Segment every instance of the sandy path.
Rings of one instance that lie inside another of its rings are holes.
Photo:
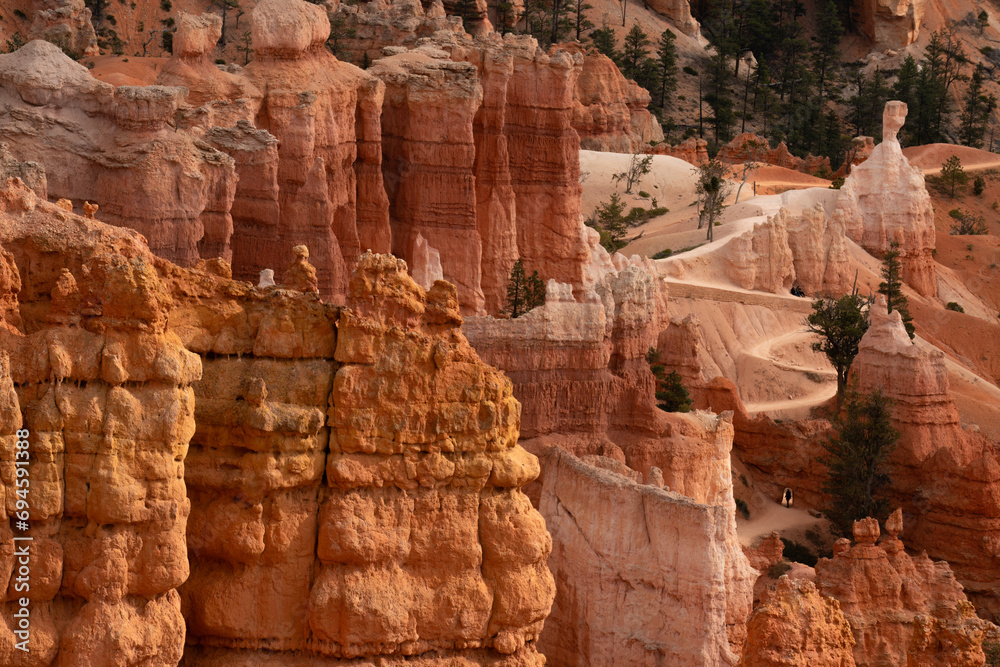
[[[822,523],[823,519],[814,517],[805,510],[796,508],[786,508],[777,503],[769,503],[764,508],[752,514],[749,520],[740,519],[737,523],[737,532],[740,543],[750,547],[754,541],[775,531],[785,535],[792,531],[803,532]]]

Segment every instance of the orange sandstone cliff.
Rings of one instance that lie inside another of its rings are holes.
[[[428,664],[542,664],[534,645],[554,594],[545,562],[552,544],[541,519],[519,488],[537,475],[537,460],[516,444],[519,410],[508,380],[481,362],[461,334],[455,288],[438,281],[428,293],[411,280],[399,259],[370,254],[360,257],[346,308],[323,304],[316,295],[231,280],[227,263],[216,259],[189,270],[152,256],[138,234],[82,218],[42,200],[14,179],[2,191],[0,222],[3,357],[0,388],[8,511],[13,511],[13,430],[28,428],[32,447],[32,656],[57,664],[136,664],[191,665],[282,664],[372,656],[393,665],[411,656]],[[0,645],[0,664],[30,664],[12,646],[13,593],[7,593]],[[0,553],[9,564],[14,548],[9,528]]]

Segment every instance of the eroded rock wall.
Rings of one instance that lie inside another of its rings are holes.
[[[102,221],[137,230],[148,239],[152,252],[187,266],[194,265],[200,257],[229,256],[228,240],[232,230],[230,210],[237,182],[232,159],[168,125],[183,98],[183,89],[163,86],[112,86],[92,78],[84,66],[71,60],[56,45],[37,39],[11,54],[0,55],[0,131],[15,157],[37,161],[45,169],[49,197],[70,199],[78,208],[87,200],[99,203]]]
[[[31,431],[32,529],[32,654],[48,664],[179,664],[204,665],[346,663],[367,655],[386,664],[453,664],[541,665],[535,644],[555,593],[546,561],[552,545],[542,519],[519,488],[539,474],[536,458],[517,445],[519,407],[506,377],[482,363],[460,332],[461,318],[455,288],[440,281],[427,293],[408,277],[402,260],[365,253],[353,278],[347,308],[326,304],[315,294],[232,281],[226,261],[213,259],[188,270],[152,255],[137,233],[86,220],[46,202],[15,180],[0,195],[0,335],[5,353],[0,364],[0,411],[8,514],[14,512],[14,432],[23,425]],[[13,646],[13,591],[6,597],[0,663],[27,666]],[[7,581],[12,568],[13,536],[8,528],[0,546]]]
[[[16,180],[8,180],[0,192],[0,283],[5,311],[0,328],[0,402],[5,512],[13,517],[19,497],[30,506],[30,529],[15,533],[32,541],[17,543],[6,520],[0,538],[0,577],[5,591],[0,636],[0,662],[7,665],[178,664],[184,647],[184,621],[177,589],[189,575],[185,534],[190,505],[184,485],[184,459],[195,424],[193,383],[201,377],[201,362],[166,328],[170,297],[155,267],[155,259],[137,234],[84,219],[40,199]],[[27,486],[16,483],[14,430],[22,426],[28,433]],[[30,654],[14,648],[17,611],[22,597],[29,599]],[[27,588],[15,587],[15,549],[28,545]]]
[[[699,503],[657,484],[643,484],[625,476],[591,466],[558,447],[550,447],[542,457],[545,476],[539,507],[552,534],[557,593],[553,609],[540,643],[550,663],[570,666],[604,664],[663,664],[705,667],[737,664],[727,636],[732,577],[730,542],[735,520],[726,503]],[[615,529],[608,528],[607,508],[615,508]]]
[[[475,64],[435,57],[435,49],[403,53],[378,60],[368,71],[386,83],[382,116],[383,175],[389,199],[394,254],[404,259],[417,270],[415,246],[419,235],[440,254],[443,277],[458,288],[459,300],[466,311],[474,314],[484,312],[484,298],[481,283],[483,243],[477,224],[477,189],[475,183],[475,145],[473,120],[483,100],[483,91]]]

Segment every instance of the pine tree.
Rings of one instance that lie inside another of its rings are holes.
[[[807,318],[808,329],[822,337],[821,341],[813,344],[813,349],[824,353],[837,371],[837,394],[838,406],[843,399],[847,386],[847,380],[851,365],[858,352],[858,346],[862,337],[869,327],[868,302],[854,289],[852,293],[844,295],[838,299],[822,298],[813,303],[813,312]]]
[[[507,288],[507,305],[504,312],[511,318],[515,318],[545,303],[545,284],[540,278],[536,270],[528,277],[520,258],[513,265]]]
[[[583,33],[594,28],[594,23],[587,18],[586,11],[592,9],[594,6],[584,0],[574,0],[573,6],[574,24],[576,39],[578,41],[582,40]]]
[[[860,394],[853,390],[847,393],[843,413],[834,420],[835,433],[823,444],[827,454],[819,460],[829,469],[822,490],[830,496],[831,502],[824,513],[843,534],[849,534],[854,521],[870,516],[884,521],[888,514],[888,500],[884,494],[891,481],[887,471],[887,462],[898,441],[899,433],[891,424],[891,411],[893,402],[876,389],[870,394]]]
[[[627,244],[626,238],[628,226],[624,215],[626,206],[617,193],[613,193],[609,202],[604,202],[598,206],[593,217],[588,221],[588,225],[597,229],[600,235],[600,244],[610,253],[616,252]]]
[[[951,198],[955,197],[956,187],[965,185],[968,181],[968,176],[964,171],[960,159],[957,155],[952,155],[942,165],[940,177],[944,185],[949,188]]]
[[[992,113],[997,105],[997,99],[992,95],[983,95],[983,88],[985,68],[980,64],[976,65],[964,99],[964,106],[960,119],[959,140],[962,144],[976,148],[982,147],[984,135]]]
[[[727,142],[732,138],[732,129],[736,119],[733,107],[731,77],[726,56],[721,53],[715,53],[710,60],[708,86],[709,93],[704,96],[704,101],[712,111],[712,117],[714,140],[720,144]]]
[[[902,293],[902,267],[898,242],[894,240],[890,244],[890,248],[883,257],[882,276],[884,281],[879,284],[878,292],[886,296],[887,310],[890,314],[895,308],[900,314],[905,328],[912,341],[915,335],[915,329],[908,308],[908,300]]]
[[[626,35],[624,40],[620,63],[622,74],[628,78],[635,80],[639,76],[643,62],[648,59],[649,52],[647,47],[651,44],[645,31],[636,22]]]
[[[620,56],[617,50],[617,44],[614,31],[609,25],[605,25],[601,28],[592,30],[589,36],[596,51],[606,56],[617,63]]]
[[[823,100],[828,99],[827,88],[834,82],[838,53],[838,46],[844,31],[839,18],[839,9],[833,0],[827,0],[820,12],[817,19],[817,33],[816,44],[813,50],[814,67],[818,81],[817,86],[821,107]]]
[[[655,379],[655,397],[658,408],[667,412],[690,412],[692,400],[688,391],[683,385],[682,378],[676,370],[672,370],[668,373],[663,364],[659,362],[659,356],[655,348],[649,347],[646,357]]]
[[[677,54],[675,42],[676,38],[671,30],[665,29],[660,38],[657,49],[657,89],[659,96],[658,106],[663,110],[666,105],[667,96],[673,94],[677,86]]]

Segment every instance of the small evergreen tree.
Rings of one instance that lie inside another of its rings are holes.
[[[656,53],[657,57],[657,82],[656,89],[659,95],[658,105],[661,109],[665,108],[668,95],[672,95],[677,87],[677,52],[675,43],[676,37],[670,29],[665,29],[659,40]]]
[[[624,214],[626,206],[617,193],[613,193],[609,202],[602,203],[597,208],[593,217],[588,221],[588,225],[597,229],[600,234],[600,244],[610,253],[616,252],[627,244],[626,238],[628,225]]]
[[[606,56],[617,63],[620,56],[617,50],[617,44],[614,30],[609,26],[605,24],[602,28],[592,30],[589,36],[596,51]]]
[[[982,34],[984,30],[989,24],[989,18],[988,14],[986,10],[982,10],[977,17],[977,21],[980,30],[980,34]]]
[[[883,257],[882,276],[885,280],[879,284],[878,292],[886,296],[887,310],[890,314],[894,309],[899,311],[908,335],[912,340],[915,335],[915,328],[912,322],[912,317],[908,310],[908,300],[902,293],[902,265],[899,259],[900,254],[898,242],[894,240],[890,244],[890,248]]]
[[[884,494],[891,481],[887,471],[887,461],[899,438],[899,432],[891,425],[892,402],[877,389],[870,394],[861,394],[853,390],[847,393],[843,413],[834,420],[835,433],[823,444],[827,454],[820,460],[829,470],[822,490],[832,498],[824,513],[843,534],[849,535],[853,522],[870,516],[884,522],[888,515],[888,500]]]
[[[586,11],[594,8],[593,5],[583,0],[574,0],[573,11],[574,24],[576,39],[578,41],[582,40],[583,33],[594,28],[594,23],[587,18]]]
[[[957,186],[964,186],[968,181],[968,176],[964,171],[960,159],[957,155],[952,155],[942,165],[940,177],[945,186],[949,188],[950,196],[954,198]]]
[[[858,352],[858,346],[862,337],[869,327],[868,300],[861,297],[855,288],[852,292],[835,300],[831,298],[821,298],[813,303],[813,312],[807,318],[808,331],[822,335],[822,341],[812,344],[813,349],[824,353],[837,371],[837,396],[838,406],[843,400],[847,385],[847,380],[851,365]]]
[[[621,70],[623,75],[635,81],[639,76],[642,65],[648,58],[649,52],[647,47],[651,44],[645,31],[636,22],[626,35],[621,56]]]
[[[507,305],[504,313],[511,318],[515,318],[545,303],[545,284],[540,278],[537,271],[533,271],[531,277],[527,276],[522,262],[519,258],[512,268],[507,288]]]
[[[683,385],[682,379],[675,369],[668,373],[663,364],[659,362],[659,356],[655,348],[650,347],[647,353],[647,361],[656,380],[655,389],[655,396],[658,408],[667,412],[690,412],[692,402],[689,392]]]

